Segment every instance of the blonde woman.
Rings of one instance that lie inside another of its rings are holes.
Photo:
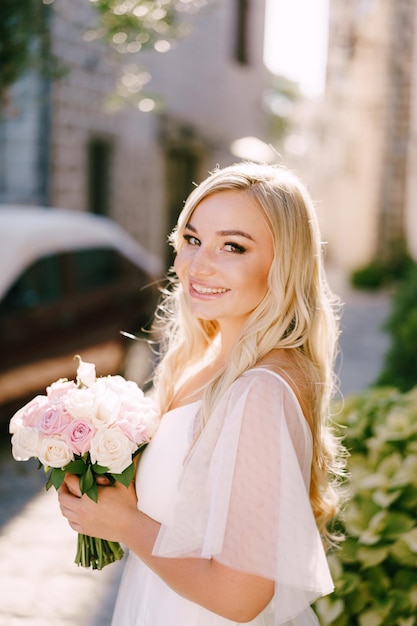
[[[313,203],[303,184],[283,167],[242,163],[216,170],[190,194],[170,239],[176,253],[174,266],[176,277],[157,311],[156,324],[162,339],[162,355],[153,383],[162,414],[159,430],[140,458],[135,487],[101,487],[98,504],[80,494],[76,478],[68,476],[59,494],[62,511],[75,531],[121,542],[130,549],[113,617],[113,626],[222,626],[248,623],[258,626],[296,625],[308,626],[318,623],[310,605],[317,598],[333,591],[325,551],[332,539],[327,526],[338,510],[338,479],[343,453],[330,428],[330,402],[333,391],[333,367],[338,333],[336,301],[328,289],[323,270],[320,237]]]

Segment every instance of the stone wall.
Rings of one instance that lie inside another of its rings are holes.
[[[135,59],[117,53],[102,45],[84,40],[83,35],[94,23],[94,13],[86,0],[54,0],[53,38],[56,54],[69,69],[52,87],[50,170],[50,203],[76,210],[91,210],[91,150],[102,148],[103,185],[98,191],[98,199],[105,210],[155,253],[165,257],[167,252],[166,237],[193,182],[199,182],[217,163],[225,165],[236,159],[230,152],[230,142],[243,136],[253,135],[266,139],[266,124],[262,99],[267,77],[263,62],[264,0],[248,3],[248,64],[236,61],[233,50],[237,1],[215,0],[194,17],[184,16],[185,21],[191,20],[192,32],[166,53],[140,52]],[[133,107],[116,110],[110,106],[109,99],[125,65],[133,60],[153,76],[145,88],[145,92],[155,98],[156,106],[150,113]]]
[[[328,243],[328,261],[348,273],[370,262],[377,256],[382,259],[391,253],[398,240],[404,236],[410,251],[417,259],[417,187],[414,174],[417,164],[417,69],[415,0],[403,0],[397,3],[390,0],[363,0],[351,2],[332,0],[330,4],[328,63],[325,96],[318,106],[315,121],[316,141],[314,147],[300,167],[305,171],[314,195],[318,200],[318,209],[324,238]]]

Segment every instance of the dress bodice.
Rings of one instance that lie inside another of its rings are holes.
[[[138,508],[152,518],[161,523],[166,521],[167,512],[173,498],[177,492],[178,485],[183,467],[183,462],[191,444],[194,419],[200,404],[198,401],[173,409],[165,414],[155,435],[142,453],[136,478],[136,489],[138,496]]]

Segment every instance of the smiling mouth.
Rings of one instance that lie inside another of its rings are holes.
[[[199,285],[191,284],[191,286],[192,290],[199,294],[204,295],[216,295],[225,293],[229,290],[225,288],[212,288],[206,287]]]

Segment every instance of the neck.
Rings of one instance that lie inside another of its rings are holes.
[[[220,326],[220,350],[216,360],[223,365],[225,365],[229,359],[233,348],[241,333],[241,327],[238,328],[234,325],[224,325],[224,324]]]

